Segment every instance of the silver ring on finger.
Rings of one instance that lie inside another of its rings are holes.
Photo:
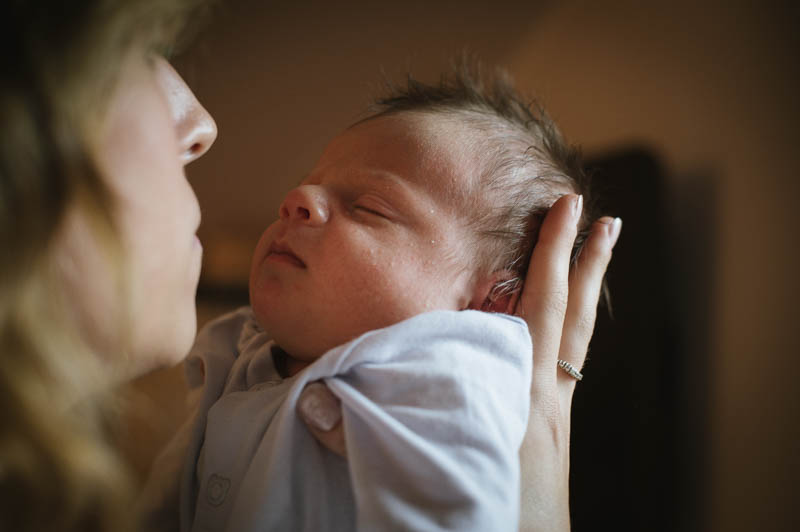
[[[561,368],[567,373],[574,378],[580,382],[583,378],[582,373],[576,369],[573,365],[566,361],[561,359],[557,359],[557,365]]]

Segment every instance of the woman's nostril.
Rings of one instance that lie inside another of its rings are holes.
[[[183,154],[184,164],[194,161],[205,153],[207,146],[200,142],[195,142],[188,147]]]
[[[300,218],[305,219],[310,219],[310,211],[307,209],[303,207],[298,207],[297,209],[297,213]]]

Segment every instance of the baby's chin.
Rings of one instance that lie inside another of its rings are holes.
[[[321,320],[318,313],[309,312],[302,316],[285,314],[273,312],[263,312],[264,308],[253,305],[253,310],[257,321],[273,341],[285,351],[288,356],[297,361],[309,364],[320,358],[329,351],[348,342],[377,327],[372,327],[365,324],[352,322],[337,323],[338,328],[318,326]],[[274,310],[270,308],[265,310]]]
[[[283,314],[271,312],[258,312],[262,309],[253,306],[256,320],[273,341],[292,358],[301,362],[310,363],[320,358],[328,351],[349,341],[344,335],[317,327],[315,328],[310,324],[318,320],[305,320],[294,315],[287,316]]]

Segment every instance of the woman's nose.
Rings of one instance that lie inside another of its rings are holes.
[[[327,201],[322,190],[318,186],[312,185],[301,185],[288,193],[281,204],[279,210],[279,215],[282,220],[316,226],[326,223],[329,217],[329,210]]]
[[[157,78],[167,99],[176,131],[181,158],[184,165],[189,163],[200,157],[210,148],[217,136],[217,127],[212,117],[198,101],[193,93],[182,78],[166,60],[158,57],[156,69]]]

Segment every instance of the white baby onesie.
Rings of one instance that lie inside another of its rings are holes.
[[[530,338],[525,322],[512,316],[474,311],[438,311],[420,315],[383,329],[372,331],[330,351],[294,377],[282,380],[275,368],[270,337],[256,324],[250,308],[242,308],[211,323],[202,330],[186,362],[190,385],[205,387],[192,430],[180,487],[181,530],[249,532],[253,531],[400,530],[517,531],[519,510],[519,448],[527,425],[532,355]],[[346,461],[325,449],[311,435],[294,410],[304,385],[320,378],[341,401],[348,454]]]

